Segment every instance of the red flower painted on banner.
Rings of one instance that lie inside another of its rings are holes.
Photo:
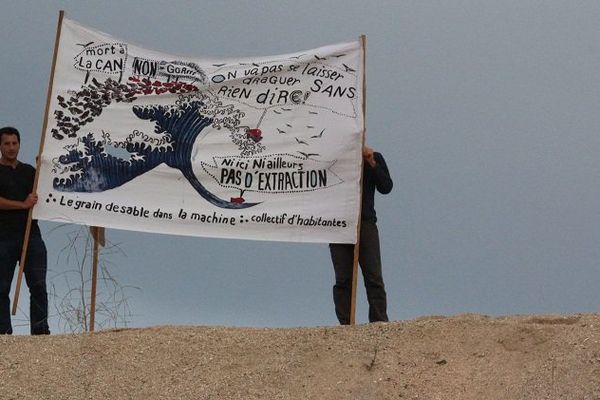
[[[254,129],[248,129],[246,132],[247,136],[253,140],[254,142],[258,142],[262,140],[262,132],[261,130],[257,128],[252,128]]]

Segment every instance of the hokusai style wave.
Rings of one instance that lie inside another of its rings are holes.
[[[100,192],[118,187],[162,164],[180,170],[196,191],[210,203],[221,208],[234,209],[248,208],[259,203],[242,203],[223,200],[206,189],[194,173],[191,159],[193,146],[197,138],[205,128],[213,123],[214,119],[201,113],[206,103],[198,99],[184,96],[174,105],[133,106],[132,111],[138,118],[155,122],[155,133],[162,136],[165,140],[166,146],[154,146],[140,141],[119,143],[122,150],[120,156],[111,155],[108,142],[97,140],[91,133],[79,137],[77,145],[66,147],[68,153],[58,158],[58,163],[68,168],[69,176],[65,178],[55,178],[53,184],[54,189],[65,192]],[[61,141],[64,137],[77,137],[76,133],[81,127],[100,115],[112,102],[134,102],[139,95],[160,94],[166,91],[175,94],[194,92],[198,90],[194,85],[182,83],[166,83],[155,81],[131,79],[127,84],[120,84],[108,78],[104,84],[95,80],[68,100],[60,97],[59,104],[70,116],[62,111],[56,111],[57,128],[53,130],[53,136]],[[123,154],[129,157],[124,159]]]

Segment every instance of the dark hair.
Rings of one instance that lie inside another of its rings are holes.
[[[19,132],[16,128],[10,127],[2,127],[4,128],[0,128],[0,142],[3,135],[16,135],[18,141],[20,144],[20,136]]]

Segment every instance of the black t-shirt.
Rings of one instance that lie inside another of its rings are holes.
[[[387,194],[392,190],[393,182],[390,176],[388,168],[382,154],[375,152],[374,156],[376,163],[376,167],[371,167],[365,160],[363,163],[363,178],[362,201],[362,209],[361,216],[362,220],[377,221],[376,216],[374,195],[376,190],[383,194]]]
[[[20,201],[24,201],[32,191],[35,175],[35,168],[30,165],[19,162],[15,168],[10,166],[0,165],[0,197],[10,200]],[[0,240],[13,239],[22,240],[25,231],[27,220],[29,210],[8,210],[0,209]],[[30,236],[40,236],[39,228],[35,219],[32,223]]]

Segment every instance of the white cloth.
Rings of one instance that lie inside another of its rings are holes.
[[[62,26],[38,183],[39,204],[34,208],[34,218],[138,231],[212,237],[282,241],[355,243],[359,209],[362,133],[362,50],[358,41],[276,56],[221,60],[169,55],[145,49],[83,26],[65,17]]]

